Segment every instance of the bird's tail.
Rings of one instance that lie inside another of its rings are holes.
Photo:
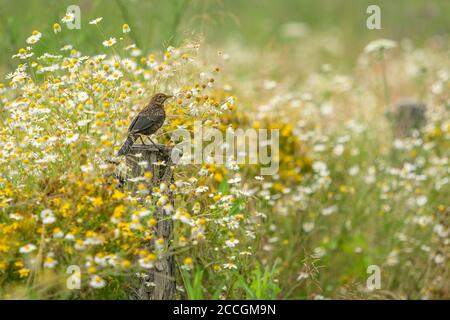
[[[131,150],[132,145],[133,147],[134,141],[134,140],[132,136],[130,136],[132,135],[128,136],[126,140],[122,146],[119,150],[118,152],[118,156],[120,156],[127,155]]]

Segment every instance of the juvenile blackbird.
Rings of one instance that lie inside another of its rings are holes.
[[[139,137],[143,143],[142,135],[149,136],[154,133],[163,125],[165,118],[164,102],[172,96],[161,93],[156,93],[151,99],[148,105],[140,111],[136,117],[132,121],[128,130],[128,137],[118,152],[118,156],[127,155],[131,150],[131,148],[137,138]],[[150,138],[150,142],[154,143]]]

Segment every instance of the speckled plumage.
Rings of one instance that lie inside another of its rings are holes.
[[[164,103],[170,96],[166,95],[162,93],[159,93],[153,96],[149,104],[139,112],[137,116],[133,119],[129,127],[127,140],[124,143],[118,152],[119,156],[128,154],[129,153],[134,142],[140,135],[150,136],[150,135],[155,133],[159,129],[160,129],[164,122],[166,117],[164,107]]]

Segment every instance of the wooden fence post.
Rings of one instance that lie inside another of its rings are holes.
[[[149,171],[153,174],[149,186],[150,193],[153,187],[158,186],[163,182],[167,183],[168,203],[174,206],[173,197],[169,187],[173,180],[173,165],[172,156],[173,148],[165,145],[144,145],[134,144],[130,153],[126,158],[127,165],[129,169],[129,174],[128,178],[143,176],[145,172]],[[155,262],[155,266],[146,273],[147,277],[144,279],[139,279],[139,283],[133,286],[130,298],[140,300],[165,300],[174,299],[176,287],[175,274],[175,260],[173,255],[169,253],[165,253]],[[173,238],[173,220],[165,216],[163,207],[157,207],[154,217],[157,221],[155,228],[154,239],[163,238],[166,248],[165,252],[168,252]],[[146,246],[150,251],[154,250],[153,241]],[[143,161],[147,162],[145,166],[138,164]]]

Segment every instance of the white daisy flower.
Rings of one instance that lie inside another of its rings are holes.
[[[53,258],[53,257],[54,256],[49,254],[46,258],[44,263],[44,267],[47,268],[52,269],[57,265],[58,261]]]
[[[154,260],[152,259],[146,258],[142,258],[138,260],[139,265],[143,268],[148,269],[150,269],[154,267]]]
[[[122,29],[123,33],[129,33],[131,30],[128,24],[123,24]]]
[[[94,25],[95,25],[99,22],[102,21],[103,17],[99,17],[97,18],[90,21],[89,20],[89,24]]]
[[[93,275],[89,283],[91,287],[98,289],[103,288],[106,284],[106,283],[100,276],[96,275]]]
[[[235,247],[239,242],[239,240],[232,238],[230,239],[225,242],[227,244],[225,245],[231,248]]]
[[[112,37],[104,41],[103,42],[102,44],[106,47],[110,47],[114,45],[117,41],[116,38]]]
[[[23,220],[23,216],[19,214],[15,213],[11,213],[10,215],[9,213],[9,217],[14,220]]]
[[[89,97],[89,96],[86,92],[82,91],[80,91],[77,96],[78,100],[81,102],[82,102],[86,101]]]
[[[48,209],[44,209],[40,214],[42,221],[45,224],[51,224],[55,222],[56,220],[56,219],[52,211],[53,210]]]
[[[75,17],[76,16],[72,13],[66,13],[66,14],[61,20],[62,22],[67,23],[74,21]]]
[[[371,54],[371,53],[383,51],[395,48],[397,47],[397,43],[395,41],[387,39],[378,39],[371,42],[364,48],[364,52],[367,54]]]
[[[36,250],[37,247],[33,244],[28,244],[26,245],[21,247],[19,250],[20,253],[29,253],[35,250]]]

